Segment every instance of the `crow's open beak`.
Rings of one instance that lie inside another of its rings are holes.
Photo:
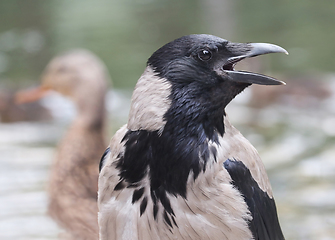
[[[288,52],[283,48],[273,44],[263,43],[245,43],[246,47],[250,49],[241,54],[235,54],[232,52],[234,56],[228,58],[226,62],[223,67],[224,71],[228,75],[228,79],[232,81],[252,84],[269,85],[285,85],[286,83],[268,76],[263,75],[256,73],[249,72],[243,71],[235,71],[234,67],[236,63],[244,59],[266,54],[271,53],[283,53],[288,54]],[[233,44],[235,43],[230,43]]]

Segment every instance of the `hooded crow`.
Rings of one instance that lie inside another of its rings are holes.
[[[287,54],[286,50],[276,45],[263,43],[234,43],[214,36],[201,34],[185,36],[175,40],[158,49],[148,60],[146,69],[138,81],[132,96],[130,113],[127,125],[123,126],[114,136],[100,163],[99,188],[98,196],[100,240],[156,240],[161,239],[206,240],[238,240],[246,239],[275,240],[284,239],[278,220],[275,204],[270,184],[263,164],[255,148],[230,123],[225,111],[227,104],[238,94],[251,84],[274,85],[281,85],[285,83],[260,74],[234,70],[235,64],[243,59],[269,53],[283,52]]]

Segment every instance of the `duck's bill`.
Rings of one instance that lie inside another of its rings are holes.
[[[20,104],[38,101],[40,99],[44,97],[49,91],[50,90],[44,87],[40,86],[34,88],[23,90],[20,91],[15,94],[15,103]]]

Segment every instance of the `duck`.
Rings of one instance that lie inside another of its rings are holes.
[[[17,95],[17,102],[35,101],[43,97],[51,90],[58,92],[73,101],[77,110],[76,117],[70,125],[65,135],[59,144],[56,155],[51,168],[48,191],[49,200],[48,213],[65,232],[60,234],[61,239],[77,239],[87,240],[98,239],[98,214],[97,200],[99,160],[107,145],[105,137],[106,123],[106,116],[105,99],[107,84],[110,79],[106,66],[97,56],[87,50],[77,49],[60,55],[51,60],[42,74],[40,86],[26,92],[22,92]]]

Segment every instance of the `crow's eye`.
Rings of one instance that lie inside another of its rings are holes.
[[[211,59],[212,55],[212,53],[208,50],[200,50],[202,51],[198,52],[198,58],[203,61],[207,61]]]

